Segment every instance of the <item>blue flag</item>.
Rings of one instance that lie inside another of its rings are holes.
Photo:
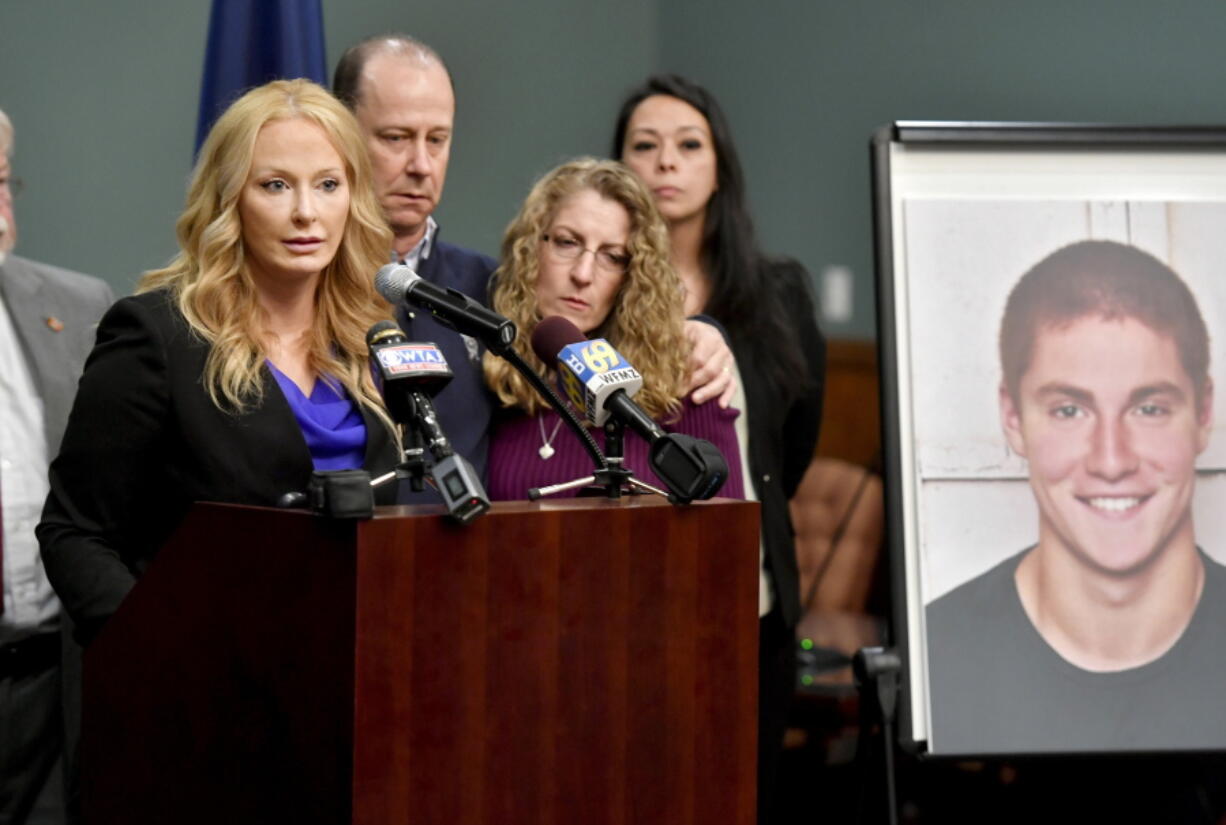
[[[321,0],[213,0],[203,75],[195,150],[199,148],[216,118],[247,89],[280,78],[307,78],[327,86]]]

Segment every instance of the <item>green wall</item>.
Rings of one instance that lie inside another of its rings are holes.
[[[877,127],[895,120],[1025,120],[1154,123],[1226,123],[1226,4],[1219,0],[1180,0],[1170,3],[1129,0],[822,0],[807,3],[763,0],[750,5],[708,3],[701,0],[665,0],[661,4],[661,68],[698,77],[718,95],[734,125],[763,247],[802,259],[818,283],[824,266],[847,265],[855,273],[855,316],[849,324],[822,323],[829,334],[856,337],[875,335],[868,138]]]
[[[104,277],[120,295],[131,291],[141,271],[163,264],[175,252],[174,223],[180,211],[189,174],[210,3],[206,0],[166,3],[137,0],[0,0],[0,104],[17,126],[15,174],[27,184],[15,207],[19,230],[18,254]],[[528,0],[512,4],[459,0],[433,4],[410,4],[388,0],[324,0],[329,71],[345,47],[366,35],[391,30],[407,31],[434,45],[449,63],[458,94],[457,132],[440,217],[445,238],[495,254],[504,228],[537,175],[574,154],[604,152],[610,110],[623,91],[654,68],[658,11],[653,0],[578,5],[556,0]]]
[[[19,231],[18,254],[96,275],[110,281],[118,295],[130,292],[139,271],[163,264],[175,249],[174,222],[182,206],[191,158],[209,8],[207,2],[162,3],[119,0],[95,3],[84,0],[0,0],[0,104],[16,126],[15,175],[25,180],[25,189],[14,205]]]
[[[832,336],[871,337],[874,330],[867,138],[876,127],[896,119],[1064,120],[1175,123],[1225,123],[1226,4],[1219,0],[1030,0],[911,0],[710,2],[706,0],[605,0],[584,4],[537,0],[508,4],[477,0],[421,5],[381,0],[324,0],[330,61],[351,41],[382,30],[407,30],[436,46],[451,65],[459,97],[456,141],[440,218],[447,239],[495,253],[502,230],[534,176],[569,155],[606,152],[611,122],[622,93],[652,71],[682,71],[709,86],[725,104],[736,131],[764,248],[801,258],[820,287],[822,270],[831,265],[849,266],[854,275],[855,314],[847,321],[823,323]],[[132,0],[0,0],[0,103],[19,129],[15,171],[28,184],[17,204],[21,254],[100,275],[124,294],[141,270],[163,263],[174,250],[173,223],[182,203],[194,129],[209,5],[207,0],[167,3]]]

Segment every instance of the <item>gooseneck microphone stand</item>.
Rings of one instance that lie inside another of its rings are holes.
[[[515,329],[506,319],[500,319],[503,323],[492,332],[483,328],[473,328],[468,331],[479,337],[489,350],[512,365],[545,400],[579,438],[581,443],[592,459],[595,468],[592,475],[570,482],[529,490],[530,500],[576,488],[597,484],[609,498],[619,498],[627,487],[633,493],[649,492],[661,495],[672,501],[677,500],[675,496],[638,479],[623,464],[624,424],[611,420],[605,425],[606,447],[603,452],[589,431],[555,391],[514,349]]]
[[[591,457],[597,470],[608,468],[609,461],[591,434],[567,404],[561,399],[553,388],[539,375],[523,359],[510,345],[489,348],[497,355],[510,363],[549,404],[568,426],[573,431],[579,436],[582,445]]]
[[[510,345],[490,346],[496,354],[510,363],[540,394],[578,436],[583,446],[593,460],[595,468],[592,474],[572,481],[528,490],[528,498],[532,500],[578,488],[596,484],[608,498],[619,498],[627,488],[633,493],[654,493],[671,499],[670,494],[636,478],[623,464],[624,423],[611,417],[604,426],[605,450],[601,449],[589,431],[557,393]]]

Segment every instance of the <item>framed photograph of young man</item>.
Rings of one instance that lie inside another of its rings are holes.
[[[1226,715],[1220,712],[1226,665],[1226,517],[1226,416],[1215,414],[1215,388],[1226,388],[1226,129],[1019,124],[898,123],[880,131],[874,142],[887,494],[898,637],[904,662],[903,738],[934,756],[1226,750]]]

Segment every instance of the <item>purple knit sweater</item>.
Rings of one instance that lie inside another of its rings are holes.
[[[555,430],[560,417],[551,410],[532,417],[505,410],[495,416],[489,454],[487,493],[491,500],[526,499],[528,489],[568,481],[591,474],[593,467],[591,459],[573,432],[564,423]],[[662,424],[666,431],[686,434],[711,441],[724,456],[729,468],[729,477],[719,492],[720,497],[740,499],[744,497],[743,476],[734,421],[740,413],[733,409],[722,409],[712,400],[696,407],[686,398],[678,421]],[[664,485],[648,467],[648,446],[641,437],[627,429],[624,440],[624,464],[632,470],[636,478],[659,487]],[[539,454],[542,443],[542,424],[546,438],[552,436],[551,445],[555,452],[549,459],[542,459]],[[602,430],[590,429],[594,437],[603,450],[604,435]],[[572,491],[563,495],[575,495],[578,491]]]

